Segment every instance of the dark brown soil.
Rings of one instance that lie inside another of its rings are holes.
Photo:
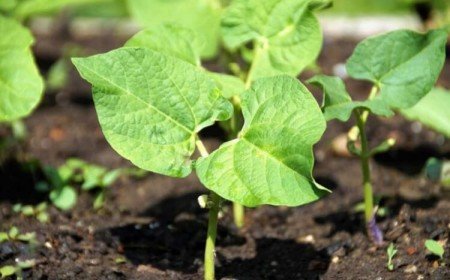
[[[450,234],[450,195],[423,178],[421,171],[426,160],[431,156],[446,157],[450,156],[450,142],[434,132],[411,123],[398,116],[392,119],[371,119],[368,131],[369,137],[374,144],[388,137],[395,137],[398,143],[392,151],[377,156],[372,163],[375,192],[382,197],[381,205],[389,210],[387,216],[378,219],[385,236],[385,247],[374,247],[365,234],[361,213],[354,213],[353,208],[362,199],[360,170],[357,159],[336,154],[331,147],[331,141],[350,128],[351,124],[330,122],[325,136],[315,149],[317,159],[315,175],[319,182],[333,190],[329,196],[311,205],[293,208],[267,206],[247,210],[245,227],[240,231],[233,226],[229,207],[224,208],[224,218],[220,220],[217,256],[217,279],[450,279],[450,246],[446,244],[445,260],[440,261],[427,253],[424,247],[424,241],[431,238],[447,242]],[[40,245],[34,246],[16,242],[0,244],[0,266],[13,263],[15,259],[34,258],[37,262],[34,268],[24,272],[25,279],[202,279],[202,258],[206,227],[206,212],[197,205],[197,197],[205,192],[194,175],[181,180],[151,174],[143,179],[122,178],[108,191],[106,208],[95,213],[91,206],[92,196],[83,192],[74,210],[65,213],[50,207],[51,222],[47,224],[13,213],[11,207],[15,203],[38,203],[46,197],[35,192],[33,186],[43,175],[37,170],[22,165],[26,160],[37,159],[45,164],[59,165],[69,157],[76,157],[112,168],[130,165],[108,146],[98,125],[88,88],[74,73],[69,86],[55,95],[48,95],[42,105],[26,122],[30,134],[26,143],[16,148],[16,158],[4,162],[0,169],[0,230],[6,230],[14,225],[24,232],[36,232]],[[328,75],[335,64],[344,62],[354,48],[355,42],[343,41],[326,41],[319,63]],[[394,260],[394,272],[387,271],[386,247],[392,241],[398,250]],[[349,90],[359,98],[368,92],[368,84],[348,81]],[[208,146],[218,146],[221,133],[216,127],[205,132]],[[55,59],[49,50],[46,56],[38,47],[39,61],[44,69]],[[448,62],[439,84],[450,87],[450,66]],[[97,49],[104,50],[119,45],[106,39]],[[44,37],[37,46],[44,46],[48,43]]]

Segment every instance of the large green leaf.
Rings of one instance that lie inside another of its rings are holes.
[[[297,75],[317,58],[322,44],[322,35],[320,26],[310,7],[312,0],[235,0],[227,9],[222,21],[222,31],[225,44],[232,49],[243,46],[249,42],[254,42],[254,69],[252,75],[253,81],[258,78],[282,74]]]
[[[323,89],[324,96],[322,108],[324,115],[327,120],[337,119],[341,121],[345,122],[350,118],[353,111],[357,108],[365,108],[371,111],[372,113],[383,116],[392,116],[394,113],[385,102],[379,98],[363,101],[353,101],[347,91],[343,82],[340,78],[323,75],[317,75],[307,81]]]
[[[312,146],[319,140],[325,129],[325,121],[317,103],[309,91],[296,79],[285,76],[258,79],[250,89],[241,95],[245,124],[238,138],[223,145],[207,157],[198,159],[196,166],[197,173],[201,181],[205,186],[226,199],[237,202],[250,207],[265,204],[295,206],[315,201],[328,191],[315,182],[312,176],[312,169],[314,160]]]
[[[420,122],[449,138],[450,138],[450,91],[440,88],[435,88],[429,93],[414,106],[408,109],[400,110],[401,114],[407,118],[411,120],[415,120]]]
[[[142,25],[147,27],[156,26],[162,23],[177,23],[195,31],[198,38],[206,43],[200,54],[206,58],[210,58],[216,55],[218,48],[220,24],[220,18],[222,11],[220,0],[128,0],[128,4],[131,15]]]
[[[217,120],[224,120],[230,117],[232,112],[232,104],[222,97],[219,90],[209,76],[191,64],[179,59],[145,48],[122,48],[105,54],[84,58],[72,59],[80,74],[93,85],[94,100],[100,123],[106,138],[114,149],[120,154],[141,168],[167,175],[179,177],[187,176],[191,171],[191,162],[190,157],[194,151],[197,132],[203,128],[212,124]]]
[[[35,64],[33,56],[30,47],[33,42],[33,38],[29,31],[13,20],[0,16],[0,113],[0,122],[15,120],[27,116],[36,107],[40,100],[43,92],[43,81]]]
[[[196,37],[195,33],[189,29],[173,24],[163,24],[155,27],[151,27],[138,33],[126,42],[125,46],[130,47],[145,47],[165,54],[174,56],[195,65],[200,66],[200,57],[199,52],[202,45]]]
[[[372,82],[380,88],[380,95],[383,100],[393,108],[407,108],[412,106],[416,103],[431,90],[436,81],[443,66],[445,58],[445,45],[448,37],[447,33],[441,30],[435,30],[422,34],[406,30],[399,30],[366,39],[357,46],[354,52],[347,62],[347,69],[350,76],[357,79],[367,80]]]

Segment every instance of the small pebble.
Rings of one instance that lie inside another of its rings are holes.
[[[418,250],[414,247],[408,247],[406,251],[408,255],[412,255],[416,253],[417,251]]]
[[[417,271],[417,267],[414,265],[409,265],[405,268],[404,272],[409,274],[414,273],[418,272]]]

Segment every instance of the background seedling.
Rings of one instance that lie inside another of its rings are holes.
[[[425,245],[426,249],[432,253],[432,254],[437,256],[441,259],[443,259],[444,252],[445,254],[444,248],[440,243],[434,240],[430,239],[428,240],[426,240]]]
[[[36,236],[34,232],[26,233],[20,233],[19,229],[13,225],[8,232],[0,232],[0,243],[7,241],[19,241],[33,244],[37,243]]]
[[[347,92],[344,83],[340,78],[321,75],[313,77],[309,82],[322,88],[324,93],[323,110],[327,120],[336,119],[347,122],[353,114],[357,125],[348,133],[348,148],[350,152],[360,158],[363,181],[365,208],[365,219],[368,233],[375,243],[382,244],[381,232],[376,225],[374,212],[373,191],[371,180],[370,159],[374,154],[386,151],[396,143],[393,139],[387,139],[374,148],[370,148],[366,130],[366,125],[370,113],[386,117],[392,116],[395,110],[400,110],[412,107],[428,94],[434,85],[443,66],[445,58],[445,47],[447,39],[447,33],[442,30],[433,30],[424,34],[406,30],[400,30],[366,39],[358,44],[346,65],[348,74],[355,79],[370,81],[374,85],[366,101],[353,101]],[[396,53],[403,54],[394,57],[387,55],[389,53]],[[420,69],[425,66],[430,70],[425,73]],[[359,142],[360,148],[355,144]]]
[[[47,223],[49,220],[49,216],[47,212],[47,202],[43,202],[35,206],[31,205],[29,205],[15,204],[13,207],[13,211],[17,213],[21,213],[22,215],[30,217],[30,216],[34,217],[40,221],[42,223]]]
[[[105,196],[107,188],[113,184],[121,175],[130,175],[136,177],[144,176],[143,172],[134,168],[124,168],[109,170],[102,166],[91,164],[79,159],[72,158],[67,160],[65,164],[56,169],[48,165],[43,169],[47,179],[47,182],[39,182],[36,187],[40,191],[50,191],[50,198],[54,205],[63,210],[68,210],[75,206],[77,199],[77,192],[75,186],[80,185],[82,191],[91,191],[95,193],[94,201],[93,205],[94,209],[98,209],[102,208],[105,202]]]
[[[387,267],[390,271],[393,271],[394,269],[394,265],[392,261],[397,252],[397,248],[396,250],[393,243],[390,243],[390,244],[387,249],[387,254],[388,258]]]

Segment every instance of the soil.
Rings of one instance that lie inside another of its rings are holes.
[[[353,209],[362,200],[361,175],[358,160],[332,148],[332,141],[347,131],[352,125],[333,122],[329,123],[325,136],[315,148],[316,162],[314,172],[318,182],[334,191],[325,198],[306,206],[293,208],[265,206],[246,210],[245,227],[239,230],[233,225],[229,206],[224,207],[220,222],[217,246],[217,279],[450,279],[450,245],[445,245],[445,259],[439,260],[424,249],[424,241],[430,238],[447,242],[450,234],[450,194],[422,177],[422,169],[426,160],[432,156],[443,158],[450,156],[450,142],[434,132],[397,116],[392,119],[372,118],[367,131],[373,145],[389,137],[397,138],[397,146],[389,152],[378,155],[372,162],[373,178],[376,195],[381,196],[380,206],[388,209],[386,216],[378,218],[380,228],[385,234],[385,245],[375,247],[365,234],[362,215]],[[140,179],[123,177],[108,190],[106,207],[98,212],[92,209],[93,196],[88,193],[82,193],[75,208],[68,212],[59,211],[53,207],[49,207],[50,223],[44,224],[31,217],[25,217],[12,212],[13,203],[37,204],[47,197],[36,192],[33,185],[44,177],[39,170],[25,163],[36,159],[45,164],[60,166],[68,157],[76,157],[112,168],[131,165],[110,148],[100,130],[92,103],[89,86],[81,81],[72,68],[70,83],[63,90],[48,94],[39,108],[26,122],[29,134],[26,142],[15,146],[13,155],[0,166],[0,230],[7,230],[14,225],[22,232],[36,232],[38,245],[15,242],[0,243],[0,266],[31,258],[36,259],[36,266],[23,272],[26,279],[201,279],[207,213],[197,205],[197,197],[205,192],[194,174],[181,180],[150,174]],[[325,73],[330,74],[334,66],[345,61],[356,45],[351,39],[326,40],[319,64]],[[44,47],[57,39],[40,37],[36,49],[39,63],[44,72],[59,56],[58,43],[54,43],[54,52]],[[121,44],[106,37],[102,39],[72,39],[87,48],[88,52],[105,51]],[[217,147],[224,137],[219,128],[211,127],[203,135],[209,148]],[[358,99],[369,92],[369,85],[362,82],[347,81],[348,90]],[[398,252],[394,259],[394,271],[386,269],[386,246],[393,241]],[[450,88],[450,62],[447,63],[439,84]],[[306,73],[300,80],[310,77],[313,73]],[[4,135],[9,132],[1,129],[0,134]],[[319,93],[313,89],[316,96],[320,99]]]

